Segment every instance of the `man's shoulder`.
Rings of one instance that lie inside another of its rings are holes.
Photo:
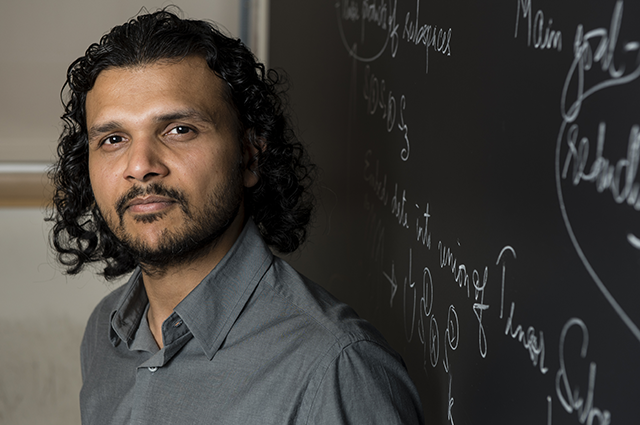
[[[262,321],[258,331],[251,335],[261,341],[260,359],[277,357],[277,364],[286,364],[286,371],[281,375],[292,376],[304,386],[306,398],[301,413],[309,423],[374,423],[397,424],[422,423],[419,397],[409,377],[401,357],[372,325],[358,316],[352,308],[338,300],[322,287],[299,273],[283,260],[275,259],[273,265],[265,276],[253,301]],[[367,399],[357,397],[366,388]],[[281,361],[289,355],[288,361]]]
[[[390,349],[382,335],[367,321],[359,317],[351,307],[337,299],[320,285],[298,272],[284,260],[275,257],[273,265],[265,278],[266,285],[290,320],[298,321],[304,327],[306,332],[312,334],[315,341],[324,340],[325,345],[333,342],[332,346],[337,353],[349,345],[361,342],[370,342],[381,346],[386,349]]]

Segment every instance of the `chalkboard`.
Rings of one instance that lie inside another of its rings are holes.
[[[398,0],[271,0],[270,65],[287,71],[292,82],[290,97],[296,125],[320,168],[319,207],[315,227],[302,253],[290,258],[299,269],[351,305],[378,328],[403,357],[421,395],[428,424],[630,424],[639,422],[640,380],[640,220],[640,2],[577,0],[442,1]]]

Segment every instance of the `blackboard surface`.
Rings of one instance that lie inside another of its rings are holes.
[[[292,81],[291,100],[296,122],[321,169],[320,208],[314,231],[302,254],[291,259],[302,272],[323,285],[378,327],[403,357],[421,396],[429,424],[640,424],[640,176],[640,2],[511,0],[498,2],[394,0],[271,0],[270,66],[286,69]]]

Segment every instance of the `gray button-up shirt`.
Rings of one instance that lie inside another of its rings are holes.
[[[235,245],[215,268],[175,309],[162,327],[164,347],[159,350],[150,333],[146,317],[148,302],[139,269],[134,272],[128,283],[117,289],[99,303],[88,322],[81,348],[83,385],[80,397],[83,424],[344,424],[423,424],[419,397],[399,357],[373,327],[317,285],[300,275],[285,262],[272,254],[260,236],[254,223],[249,221]]]

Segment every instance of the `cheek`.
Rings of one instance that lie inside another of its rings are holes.
[[[115,189],[115,181],[108,169],[109,168],[95,166],[97,165],[90,160],[89,161],[89,176],[91,187],[95,200],[102,211],[105,206],[109,206],[113,204],[112,196]]]
[[[194,182],[195,186],[202,185],[208,185],[209,183],[222,180],[237,170],[240,160],[239,151],[231,147],[224,149],[218,149],[210,151],[201,151],[190,155],[182,168],[182,177]]]

